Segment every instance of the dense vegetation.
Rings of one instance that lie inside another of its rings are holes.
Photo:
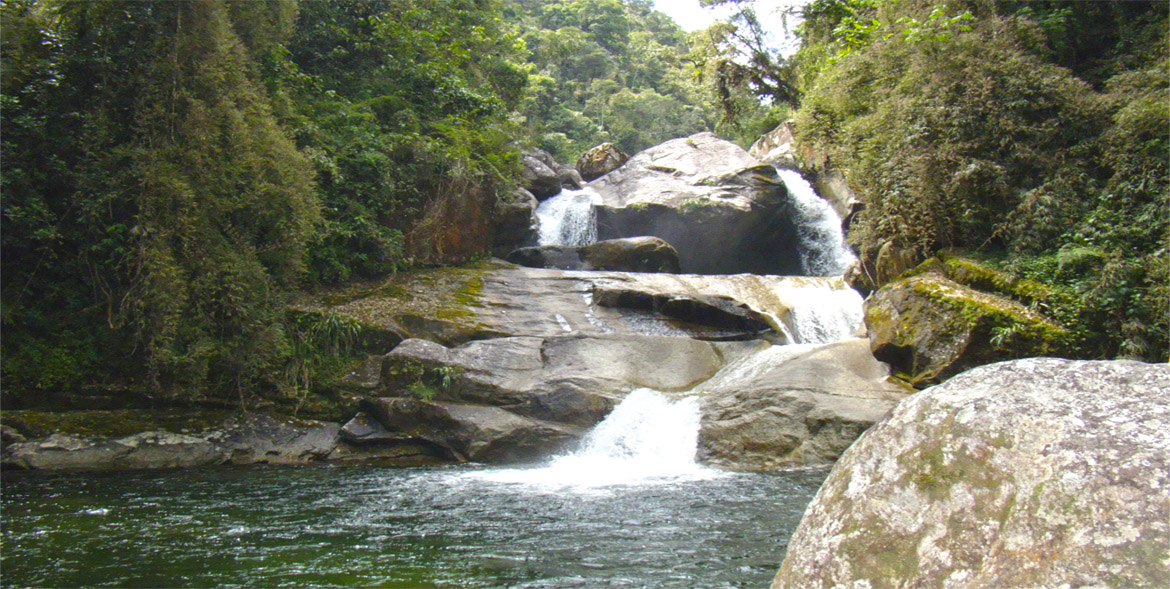
[[[6,0],[2,1],[3,215],[3,377],[6,402],[60,402],[52,394],[120,390],[167,397],[235,399],[254,394],[300,399],[355,329],[338,318],[311,320],[286,313],[289,295],[299,289],[379,277],[412,265],[449,262],[480,256],[491,242],[489,219],[497,196],[512,193],[522,146],[543,145],[566,162],[603,140],[631,151],[715,125],[693,55],[684,33],[645,0],[336,0],[197,0],[189,2]]]
[[[1083,334],[1085,356],[1164,359],[1168,344],[1167,127],[1167,8],[1163,2],[1020,2],[1004,0],[816,0],[806,8],[805,49],[789,64],[760,44],[763,32],[750,12],[689,36],[644,0],[194,0],[187,2],[1,0],[0,90],[2,114],[2,379],[5,406],[61,402],[57,392],[91,403],[98,391],[126,397],[247,402],[258,396],[299,403],[355,337],[356,325],[339,318],[289,314],[288,302],[296,291],[380,277],[405,268],[482,256],[491,240],[490,215],[496,198],[513,193],[521,148],[539,145],[569,163],[588,147],[609,140],[630,153],[672,137],[712,128],[744,145],[788,116],[788,101],[798,104],[799,140],[830,155],[868,203],[851,236],[864,256],[896,237],[925,255],[948,247],[973,250],[1062,291],[1050,311]]]
[[[802,102],[795,122],[799,141],[825,152],[867,204],[852,229],[851,241],[871,261],[882,245],[895,239],[924,256],[946,249],[961,248],[1058,289],[1047,311],[1080,333],[1084,357],[1131,357],[1165,362],[1170,346],[1170,188],[1168,184],[1170,100],[1169,6],[1164,2],[1108,2],[977,0],[817,0],[806,7],[802,49],[795,61]]]

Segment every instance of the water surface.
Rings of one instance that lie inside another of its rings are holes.
[[[828,471],[820,470],[773,475],[728,473],[661,484],[645,484],[548,488],[489,476],[504,469],[474,466],[403,469],[386,469],[368,466],[315,466],[311,467],[227,467],[187,470],[82,474],[4,472],[0,580],[4,586],[113,586],[136,587],[225,586],[542,587],[764,587],[775,573],[790,534]]]

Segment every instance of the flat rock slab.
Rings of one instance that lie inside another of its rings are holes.
[[[329,296],[297,306],[301,311],[339,314],[353,318],[370,330],[387,332],[385,349],[369,351],[381,355],[406,338],[426,339],[450,346],[483,339],[518,336],[629,334],[713,338],[748,333],[742,330],[700,324],[648,310],[600,302],[599,295],[613,301],[623,293],[652,298],[688,297],[698,301],[711,296],[733,301],[761,317],[774,332],[770,337],[776,341],[818,341],[805,326],[809,323],[792,313],[794,308],[836,297],[860,297],[839,278],[826,278],[742,275],[703,275],[564,270],[527,268],[496,261],[485,266],[443,269],[400,276],[362,291]],[[860,315],[853,318],[840,318],[855,330],[860,326]]]
[[[299,464],[325,459],[336,449],[341,426],[335,423],[321,422],[285,423],[260,414],[233,420],[218,428],[198,433],[186,434],[163,431],[149,431],[121,437],[90,436],[56,433],[45,438],[11,444],[4,447],[3,464],[6,468],[46,470],[112,470],[190,467],[228,463],[241,464],[265,463],[272,464]]]
[[[1170,574],[1170,416],[1170,366],[1123,361],[1098,362],[1037,358],[1005,362],[976,368],[908,398],[856,442],[836,464],[792,538],[774,587],[1166,587]]]

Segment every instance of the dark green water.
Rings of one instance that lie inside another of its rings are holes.
[[[547,488],[482,480],[486,467],[394,469],[319,466],[315,467],[229,467],[192,470],[94,474],[3,473],[0,581],[4,586],[235,587],[328,586],[451,587],[767,587],[778,566],[788,539],[827,471],[807,471],[778,475],[724,474],[707,479],[593,489]]]

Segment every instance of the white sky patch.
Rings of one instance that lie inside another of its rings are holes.
[[[770,46],[780,51],[782,55],[789,56],[797,50],[796,40],[791,33],[799,22],[799,14],[791,12],[812,0],[754,0],[753,4],[764,28],[770,35]],[[699,0],[655,0],[654,5],[655,9],[670,16],[685,30],[689,32],[709,27],[718,20],[727,19],[734,11],[733,7],[727,6],[704,8],[699,5]],[[786,33],[785,18],[788,25]]]

